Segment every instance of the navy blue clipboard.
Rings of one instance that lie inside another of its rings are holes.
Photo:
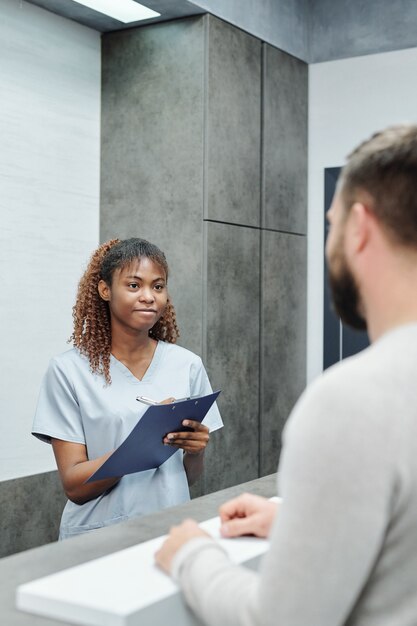
[[[87,483],[107,478],[119,477],[128,474],[157,468],[172,456],[179,449],[162,443],[163,438],[167,433],[186,430],[182,425],[183,419],[190,419],[202,422],[208,411],[219,395],[220,390],[208,395],[166,404],[152,405],[146,411],[128,436],[122,443],[94,474],[85,482]]]

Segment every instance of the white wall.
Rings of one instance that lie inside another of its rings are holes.
[[[311,380],[322,371],[323,341],[323,245],[324,197],[324,168],[344,165],[346,155],[360,142],[376,131],[393,124],[404,122],[417,122],[417,48],[406,50],[310,65],[309,70],[309,191],[308,224],[308,317],[307,340],[307,380]]]
[[[0,0],[0,353],[0,480],[41,472],[56,468],[50,447],[35,440],[30,432],[40,381],[50,357],[68,348],[66,341],[71,332],[71,313],[77,281],[89,255],[98,242],[99,212],[100,38],[98,33],[29,4],[12,0]]]

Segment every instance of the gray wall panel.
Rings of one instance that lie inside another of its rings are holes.
[[[207,223],[208,256],[207,265],[207,343],[206,364],[213,387],[223,389],[218,403],[225,425],[223,431],[214,436],[207,453],[207,464],[205,487],[208,492],[255,478],[258,474],[259,331],[259,307],[260,287],[259,272],[260,230],[220,224]]]
[[[308,115],[308,66],[303,62],[268,45],[264,45],[263,86],[263,194],[262,227],[289,232],[307,233],[307,153],[308,133],[307,129]]]
[[[260,41],[229,25],[209,16],[208,21],[208,49],[209,53],[208,66],[207,159],[207,204],[204,217],[211,219],[247,225],[259,226],[260,183],[259,179],[260,165],[260,101],[261,79],[261,45]]]
[[[54,471],[0,482],[0,558],[18,552],[46,544],[57,540],[61,516],[66,500],[59,477],[58,472]]]
[[[183,345],[202,354],[213,386],[223,390],[219,403],[226,427],[211,437],[204,476],[192,490],[194,496],[258,477],[261,464],[261,473],[275,471],[282,425],[305,381],[305,309],[306,287],[305,237],[261,230],[261,179],[264,183],[262,218],[265,228],[305,232],[306,190],[305,162],[306,138],[307,72],[303,63],[268,46],[262,74],[262,42],[210,15],[105,36],[103,46],[103,104],[102,237],[141,235],[161,244],[171,262],[173,296],[183,330]],[[276,372],[279,363],[279,380],[271,379],[271,372]],[[262,117],[264,121],[263,153],[261,158]],[[261,236],[264,241],[261,279]],[[260,433],[260,404],[263,410],[262,429]],[[261,336],[260,318],[261,307],[264,327]]]
[[[202,139],[203,109],[203,56],[204,50],[203,17],[172,22],[103,36],[102,154],[101,189],[101,241],[115,236],[123,238],[134,236],[146,238],[160,246],[166,254],[171,270],[169,286],[177,313],[181,334],[180,344],[201,354],[202,316],[202,251],[203,146]]]
[[[307,245],[306,237],[279,233],[268,231],[262,231],[262,292],[261,327],[261,409],[260,476],[276,471],[281,442],[282,429],[295,403],[306,384],[306,300],[307,296],[306,283]]]

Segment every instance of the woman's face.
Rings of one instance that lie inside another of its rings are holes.
[[[101,280],[99,284],[99,292],[101,297],[108,302],[111,314],[112,328],[116,325],[127,330],[148,332],[162,316],[166,307],[168,296],[165,271],[146,256],[133,262],[128,266],[120,270],[116,270],[113,275],[111,287]]]

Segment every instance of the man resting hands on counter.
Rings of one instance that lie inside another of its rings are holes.
[[[330,225],[326,254],[334,305],[343,321],[357,328],[366,328],[372,344],[368,349],[330,368],[303,393],[285,427],[277,488],[283,501],[276,516],[276,504],[256,496],[244,495],[224,505],[220,511],[222,534],[228,538],[248,533],[270,538],[271,545],[258,574],[231,563],[221,547],[189,519],[173,529],[156,556],[157,563],[177,580],[189,605],[205,623],[217,626],[240,625],[309,626],[414,626],[417,622],[416,574],[417,570],[417,393],[416,374],[417,352],[417,125],[393,127],[373,136],[353,151],[343,169],[328,217]]]

